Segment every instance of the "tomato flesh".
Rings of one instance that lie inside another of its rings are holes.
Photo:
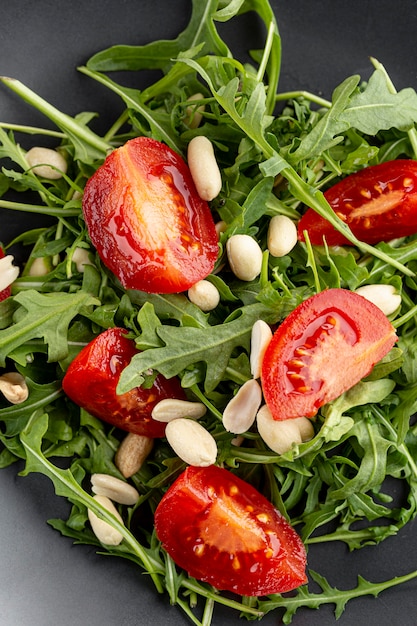
[[[87,182],[83,197],[83,212],[90,238],[103,262],[118,278],[124,287],[155,293],[171,293],[184,291],[211,272],[218,255],[218,240],[214,222],[208,203],[199,197],[187,165],[181,157],[166,145],[148,137],[139,137],[129,141],[111,153]]]
[[[365,168],[346,177],[324,192],[325,197],[336,214],[346,223],[357,238],[367,243],[374,244],[378,242],[411,235],[417,233],[417,161],[402,159],[383,163]],[[322,245],[324,237],[328,245],[353,245],[325,219],[309,208],[298,223],[298,239],[304,241],[304,231],[307,231],[310,241],[313,245]]]
[[[342,289],[329,289],[309,298],[295,308],[277,329],[264,355],[261,377],[265,401],[275,419],[280,420],[304,416],[313,417],[321,406],[333,400],[368,375],[375,363],[382,359],[394,345],[397,338],[394,329],[385,315],[379,308],[358,294]]]
[[[114,426],[126,431],[153,438],[165,436],[165,423],[155,421],[151,416],[152,410],[156,403],[165,398],[185,399],[185,394],[177,378],[167,379],[158,374],[151,388],[136,387],[123,394],[117,394],[116,390],[121,372],[130,362],[133,356],[138,353],[134,341],[126,337],[126,330],[119,328],[112,328],[103,332],[85,346],[71,363],[63,379],[63,390],[71,400],[94,416]]]
[[[227,590],[241,595],[258,596],[289,591],[306,582],[306,552],[299,536],[291,526],[269,501],[252,486],[225,469],[215,466],[203,467],[188,467],[165,494],[155,512],[155,525],[156,533],[164,548],[177,564],[192,576],[221,590]]]

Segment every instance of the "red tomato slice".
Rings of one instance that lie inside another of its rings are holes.
[[[86,184],[83,199],[83,211],[90,238],[103,262],[118,278],[125,288],[135,289],[155,293],[171,293],[184,291],[211,272],[218,254],[218,240],[213,218],[208,204],[199,197],[187,165],[181,157],[161,142],[145,137],[140,137],[131,140],[111,153]]]
[[[382,241],[388,241],[395,238],[408,236],[417,233],[417,161],[403,159],[383,163],[363,169],[343,179],[325,192],[325,197],[334,211],[350,228],[355,236],[362,241],[372,244]],[[324,237],[328,245],[353,245],[326,220],[317,214],[313,209],[309,208],[298,223],[298,235],[300,240],[304,240],[303,231],[307,231],[312,245],[322,245]]]
[[[138,353],[134,341],[124,336],[126,331],[120,328],[112,328],[103,332],[84,347],[70,365],[63,379],[63,389],[70,399],[96,417],[114,426],[126,431],[154,438],[164,436],[166,424],[153,420],[151,413],[156,403],[165,398],[174,398],[185,399],[185,394],[177,378],[167,379],[161,375],[157,376],[152,387],[148,389],[137,387],[123,394],[117,394],[116,390],[121,371],[129,364],[133,356]]]
[[[192,576],[217,588],[248,596],[258,596],[289,591],[306,582],[306,552],[299,536],[272,504],[252,486],[225,469],[215,466],[203,467],[188,467],[165,494],[155,512],[155,525],[156,533],[165,549],[175,562]]]
[[[275,419],[280,420],[304,416],[311,417],[315,415],[319,407],[335,399],[358,382],[370,372],[375,363],[382,359],[397,341],[395,330],[379,308],[358,294],[342,289],[329,289],[311,297],[296,307],[278,328],[266,350],[262,366],[261,378],[265,401]]]

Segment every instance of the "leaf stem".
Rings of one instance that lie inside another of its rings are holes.
[[[20,132],[28,134],[42,134],[42,135],[54,137],[62,139],[65,138],[65,133],[44,128],[10,123],[0,122],[0,128],[11,130],[16,132]]]
[[[287,101],[293,99],[303,98],[320,106],[327,109],[331,108],[331,102],[328,100],[320,97],[315,94],[308,91],[302,90],[297,90],[295,91],[289,91],[280,93],[276,95],[276,101]]]
[[[0,199],[0,208],[39,214],[52,216],[55,217],[60,217],[64,215],[65,217],[76,216],[80,215],[80,210],[78,208],[52,207],[44,205],[25,204],[20,202],[9,201]]]
[[[33,106],[51,120],[60,128],[66,132],[72,134],[96,150],[104,156],[107,152],[110,146],[106,142],[87,127],[80,124],[75,119],[56,108],[17,79],[1,76],[0,81],[8,87],[25,101]]]

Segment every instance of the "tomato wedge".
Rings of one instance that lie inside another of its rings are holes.
[[[165,436],[165,424],[158,422],[151,417],[152,410],[156,403],[165,398],[174,398],[185,399],[185,394],[177,378],[167,379],[158,374],[151,388],[137,387],[123,394],[117,394],[116,390],[121,371],[129,364],[133,356],[138,353],[134,341],[125,336],[126,330],[119,328],[112,328],[103,332],[85,346],[71,363],[63,379],[62,385],[64,391],[73,402],[87,410],[90,414],[114,426],[126,431],[153,438]]]
[[[356,293],[337,288],[323,291],[311,297],[296,307],[278,328],[266,350],[262,365],[261,378],[265,401],[276,421],[304,416],[313,417],[321,406],[333,400],[368,375],[375,363],[382,359],[394,345],[397,338],[394,329],[383,312],[376,306]]]
[[[289,591],[306,582],[306,552],[300,538],[293,528],[268,500],[251,485],[225,469],[215,466],[203,467],[188,467],[169,489],[162,499],[155,512],[155,525],[156,533],[164,548],[177,564],[192,576],[217,588],[248,596],[258,596]]]
[[[129,141],[111,153],[87,182],[83,197],[83,212],[89,235],[102,261],[117,277],[125,288],[134,289],[155,293],[171,293],[184,291],[211,272],[218,255],[218,239],[209,205],[198,196],[189,168],[183,159],[165,144],[147,137],[139,137]]]
[[[350,228],[355,236],[362,241],[372,244],[417,233],[417,161],[403,159],[383,163],[365,168],[346,177],[324,192],[325,197],[334,211]],[[307,231],[312,245],[322,245],[324,237],[328,245],[353,245],[326,220],[317,214],[313,209],[309,208],[298,223],[298,239],[304,241],[303,231]]]

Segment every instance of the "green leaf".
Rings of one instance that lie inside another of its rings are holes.
[[[391,128],[396,128],[403,131],[407,131],[415,125],[417,118],[417,95],[414,89],[406,88],[397,93],[393,93],[389,90],[384,72],[377,68],[371,76],[364,90],[354,95],[351,99],[350,103],[339,117],[340,122],[345,122],[349,127],[353,127],[368,135],[375,135],[382,130],[387,130]]]
[[[136,386],[143,373],[149,369],[158,371],[167,378],[175,376],[192,364],[202,362],[206,363],[205,389],[207,393],[214,389],[223,377],[233,350],[238,347],[248,350],[252,326],[256,320],[269,314],[262,305],[257,304],[243,308],[239,317],[229,322],[216,326],[204,328],[174,327],[163,325],[156,329],[158,336],[164,343],[164,347],[147,350],[133,357],[132,361],[123,371],[119,381],[118,392],[123,393]]]
[[[342,115],[348,105],[350,99],[360,80],[360,76],[351,76],[343,81],[333,92],[332,103],[331,107],[314,127],[306,137],[302,139],[298,148],[287,157],[291,163],[296,163],[300,161],[322,153],[326,150],[340,142],[343,138],[333,139],[349,128],[349,122],[343,119]]]
[[[44,409],[55,401],[62,393],[60,381],[55,381],[45,384],[38,384],[26,377],[26,382],[29,392],[28,397],[24,402],[4,407],[0,409],[0,419],[5,425],[5,432],[8,437],[12,437],[18,434],[25,428],[29,420],[34,413]]]
[[[91,70],[108,72],[124,70],[136,71],[143,69],[161,69],[166,73],[172,65],[173,61],[181,52],[194,48],[200,44],[205,44],[201,54],[213,53],[228,57],[229,51],[225,43],[218,35],[213,23],[213,19],[218,5],[218,0],[208,0],[204,3],[199,0],[192,0],[192,15],[186,28],[178,37],[172,40],[161,40],[141,46],[118,45],[99,52],[89,59],[87,66]]]
[[[81,291],[73,294],[65,293],[53,293],[43,294],[31,289],[30,290],[18,293],[14,298],[14,302],[21,305],[19,321],[0,332],[0,365],[4,367],[6,358],[15,348],[34,339],[43,339],[48,347],[48,358],[50,362],[58,361],[66,357],[68,350],[67,338],[69,325],[72,319],[82,311],[85,307],[100,304],[98,300]],[[30,354],[30,346],[26,349]]]

